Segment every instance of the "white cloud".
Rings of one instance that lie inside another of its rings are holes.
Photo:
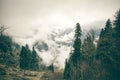
[[[40,40],[43,41],[44,41],[49,45],[50,51],[44,51],[40,53],[46,64],[48,64],[50,60],[54,58],[53,57],[52,53],[56,48],[60,51],[60,53],[57,59],[59,63],[57,64],[60,65],[62,68],[66,57],[68,57],[69,49],[70,48],[62,45],[61,48],[57,48],[58,45],[54,41],[50,39],[52,33],[55,37],[55,41],[64,42],[70,42],[73,37],[74,33],[72,32],[67,34],[61,35],[60,33],[68,28],[74,28],[75,24],[78,22],[80,22],[82,29],[88,31],[88,29],[97,27],[98,28],[104,27],[103,22],[99,23],[97,22],[102,21],[104,21],[104,23],[107,18],[111,18],[115,12],[120,6],[120,4],[119,6],[120,0],[106,0],[102,1],[98,0],[53,0],[0,0],[0,24],[6,25],[6,26],[10,27],[8,30],[8,34],[12,36],[16,42],[17,42],[23,45],[27,43],[32,47],[32,46],[35,42]],[[90,24],[92,23],[93,25]],[[55,33],[52,32],[54,31]]]
[[[61,46],[63,47],[59,48],[60,53],[57,59],[58,63],[58,65],[60,68],[64,68],[65,64],[65,59],[68,59],[69,58],[70,48],[71,47]]]

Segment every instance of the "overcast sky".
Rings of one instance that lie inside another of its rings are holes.
[[[0,0],[0,24],[5,25],[12,28],[11,29],[10,32],[15,35],[19,36],[23,35],[32,34],[29,30],[34,28],[34,29],[39,27],[40,29],[43,26],[47,29],[53,26],[58,25],[60,26],[58,27],[69,27],[75,25],[76,22],[80,22],[80,24],[88,24],[95,21],[105,20],[112,17],[116,11],[120,8],[120,0]]]
[[[14,40],[23,45],[23,44],[28,43],[29,45],[33,45],[35,42],[40,40],[45,41],[51,48],[51,45],[59,45],[57,44],[51,40],[48,39],[48,34],[51,34],[52,31],[58,30],[59,33],[59,29],[64,31],[65,29],[70,27],[71,28],[75,27],[75,25],[78,21],[81,25],[82,29],[88,29],[92,26],[93,28],[93,26],[97,28],[101,27],[105,27],[103,26],[105,22],[110,17],[112,20],[115,13],[120,7],[120,0],[0,0],[0,25],[4,25],[8,27],[7,33],[12,36]],[[62,51],[58,58],[57,59],[59,63],[63,68],[64,65],[64,61],[67,56],[68,58],[68,55],[70,51],[69,47],[63,46],[57,50]],[[51,53],[51,51],[45,51],[43,55],[40,55],[44,58],[43,60],[49,61],[51,55],[48,53]],[[65,36],[71,35],[71,33],[67,35],[66,35],[59,38],[57,35],[56,39],[57,38],[60,40],[64,40],[63,37],[65,37],[65,41],[66,39],[66,37]],[[46,54],[48,56],[49,54],[49,58],[46,58]]]

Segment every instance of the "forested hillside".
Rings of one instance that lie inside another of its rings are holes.
[[[80,23],[77,23],[75,27],[74,34],[73,42],[71,42],[69,46],[72,45],[70,51],[69,56],[70,57],[65,60],[65,67],[64,69],[60,69],[59,67],[55,65],[55,61],[54,60],[48,65],[46,65],[43,61],[41,56],[37,53],[37,49],[39,49],[42,54],[42,50],[38,47],[40,46],[32,45],[32,49],[30,49],[29,44],[23,45],[16,43],[10,35],[8,35],[6,30],[10,28],[3,26],[0,27],[0,80],[120,80],[120,10],[118,10],[115,14],[115,18],[112,22],[109,18],[106,22],[105,26],[101,30],[99,37],[100,38],[96,41],[95,33],[94,29],[90,30],[87,34],[87,35],[82,34],[82,31]],[[87,36],[82,40],[82,35]],[[44,50],[48,50],[48,47],[47,49]],[[56,59],[56,55],[55,58],[53,59]],[[56,50],[55,50],[55,51],[59,52]],[[53,53],[55,53],[54,50]]]
[[[66,59],[64,73],[64,79],[67,80],[119,80],[120,78],[120,10],[118,10],[115,15],[115,19],[112,23],[109,18],[108,20],[107,20],[104,28],[101,30],[98,42],[96,47],[95,48],[94,40],[95,40],[94,36],[94,32],[92,30],[92,32],[90,31],[86,37],[83,42],[83,45],[81,42],[81,27],[79,23],[76,24],[74,40],[73,49],[71,50],[70,57],[69,59]]]

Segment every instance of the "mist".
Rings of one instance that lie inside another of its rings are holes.
[[[61,67],[59,68],[64,68],[64,65],[65,59],[69,57],[70,49],[72,45],[72,40],[74,36],[74,31],[75,25],[78,21],[79,22],[82,28],[83,34],[83,38],[85,37],[85,33],[87,33],[90,29],[94,29],[98,31],[99,32],[95,32],[97,37],[99,33],[101,28],[103,28],[107,19],[110,18],[113,20],[113,15],[120,6],[120,4],[119,6],[120,0],[106,0],[102,1],[98,0],[50,0],[0,0],[0,24],[3,25],[7,26],[9,28],[7,31],[8,34],[13,37],[14,41],[15,41],[21,45],[29,44],[30,48],[38,42],[37,46],[36,44],[36,49],[38,53],[42,58],[44,63],[47,65],[51,64],[53,61],[55,65]],[[41,52],[37,47],[39,45],[41,45],[41,42],[45,42],[48,47],[48,51],[43,48],[42,47]]]

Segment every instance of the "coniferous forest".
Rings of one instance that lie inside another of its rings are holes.
[[[81,39],[82,33],[82,31],[80,23],[76,23],[74,33],[73,45],[71,45],[72,48],[69,54],[69,58],[66,59],[64,63],[65,63],[65,68],[60,70],[52,63],[49,65],[45,65],[42,61],[42,59],[38,54],[36,50],[36,46],[34,45],[33,45],[31,50],[28,44],[27,44],[23,46],[15,42],[14,41],[11,36],[7,34],[4,32],[8,29],[4,26],[1,26],[0,29],[0,80],[120,80],[120,10],[118,10],[115,14],[114,19],[113,21],[109,19],[106,22],[104,26],[101,30],[98,41],[96,43],[98,44],[95,44],[95,35],[94,30],[89,31],[86,36],[84,40]]]

